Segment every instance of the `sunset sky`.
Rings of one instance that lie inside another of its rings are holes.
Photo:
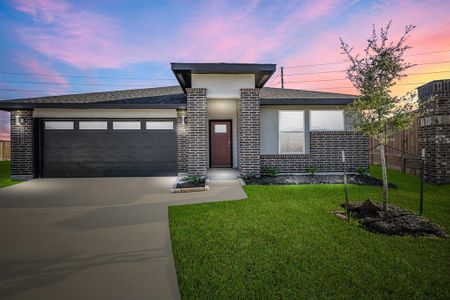
[[[342,71],[347,65],[339,50],[339,36],[354,46],[358,52],[364,46],[374,24],[378,28],[392,20],[392,38],[398,38],[407,24],[417,25],[408,43],[412,46],[408,53],[408,61],[417,64],[392,92],[399,95],[431,80],[450,78],[450,1],[350,1],[328,0],[300,1],[278,0],[260,1],[159,1],[79,0],[75,1],[55,0],[1,0],[0,5],[0,99],[8,99],[85,92],[140,88],[178,84],[170,70],[169,62],[242,62],[275,63],[286,68],[285,87],[346,93],[356,93]],[[9,138],[8,114],[0,111],[0,140]],[[279,87],[279,68],[268,86]]]

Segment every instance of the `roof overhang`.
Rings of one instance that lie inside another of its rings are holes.
[[[184,92],[188,88],[192,88],[192,74],[255,74],[255,88],[262,88],[264,85],[270,78],[276,70],[276,64],[261,64],[239,63],[171,63],[171,67],[174,74]]]
[[[24,110],[36,108],[49,108],[72,109],[91,109],[95,108],[100,109],[182,109],[186,108],[186,104],[160,104],[162,103],[154,104],[134,104],[130,103],[124,104],[107,104],[99,102],[100,103],[16,103],[2,103],[0,102],[0,110],[8,111],[17,110]]]

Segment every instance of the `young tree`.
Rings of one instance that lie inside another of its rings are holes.
[[[415,117],[413,111],[415,107],[414,95],[410,93],[400,97],[391,95],[391,89],[397,81],[406,76],[404,72],[414,66],[404,60],[405,51],[410,48],[406,43],[411,31],[416,27],[412,25],[406,26],[404,33],[398,41],[392,42],[388,38],[391,21],[385,28],[381,28],[379,35],[374,27],[363,55],[353,55],[353,49],[340,38],[342,54],[346,55],[351,64],[346,71],[349,79],[359,91],[360,97],[347,107],[346,113],[353,118],[355,129],[367,136],[377,138],[380,144],[379,148],[381,158],[383,189],[383,204],[385,211],[388,206],[388,184],[386,166],[386,146],[389,136],[398,131],[408,128],[411,124]]]

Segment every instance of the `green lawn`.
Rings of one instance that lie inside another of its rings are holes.
[[[0,161],[0,188],[15,184],[22,182],[20,181],[14,181],[10,179],[10,161]]]
[[[415,298],[440,299],[450,299],[450,240],[431,238],[392,237],[370,233],[360,228],[356,222],[345,222],[330,214],[343,200],[343,185],[304,185],[300,186],[245,186],[249,200],[170,207],[169,211],[172,242],[181,294],[184,299],[245,299],[249,298],[282,299],[338,298],[405,299]],[[450,185],[442,186],[426,185],[424,215],[450,231]],[[391,171],[390,180],[400,188],[389,192],[393,203],[412,210],[418,210],[419,178]],[[363,200],[369,197],[380,200],[382,196],[380,187],[359,186],[353,185],[349,187],[350,201]],[[374,167],[370,170],[376,177],[380,175],[380,168]]]

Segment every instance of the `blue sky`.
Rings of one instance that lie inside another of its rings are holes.
[[[306,65],[327,62],[341,62],[343,58],[339,50],[340,35],[359,50],[370,33],[372,24],[380,27],[393,19],[392,36],[397,38],[407,24],[418,25],[410,39],[411,53],[439,52],[425,55],[410,56],[413,63],[450,61],[450,52],[440,52],[450,49],[450,1],[354,1],[332,0],[302,1],[131,1],[107,0],[94,1],[44,0],[7,0],[0,3],[0,99],[7,99],[95,91],[141,88],[176,84],[168,64],[173,61],[194,62],[266,62],[286,66],[286,87],[349,93],[355,92],[342,73],[294,75],[299,74],[341,70],[346,64],[311,66]],[[450,73],[422,74],[449,70],[450,64],[418,65],[415,71],[420,74],[414,75],[395,90],[398,95],[414,88],[416,84],[440,78],[450,78]],[[6,113],[0,113],[0,139],[7,138],[8,124]],[[278,72],[268,86],[279,86]]]

